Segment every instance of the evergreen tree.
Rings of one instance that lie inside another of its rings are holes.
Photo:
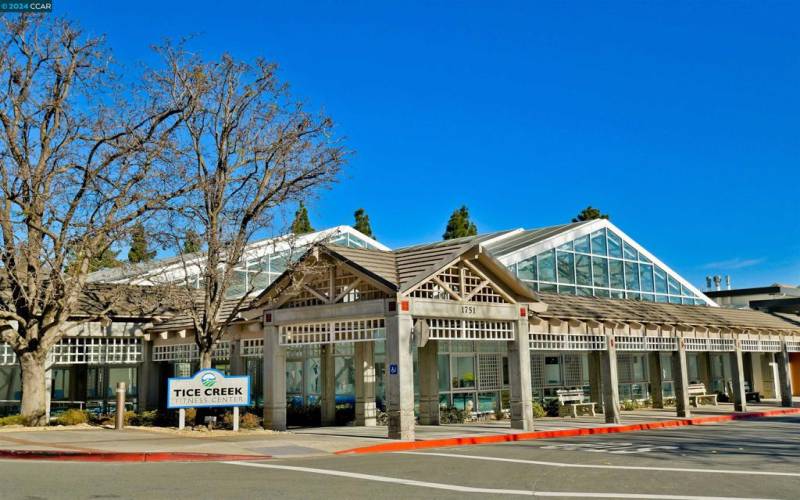
[[[149,251],[147,237],[144,226],[140,223],[133,226],[131,235],[132,239],[130,249],[128,253],[128,261],[132,263],[140,263],[150,261],[155,257],[156,253],[155,251]]]
[[[311,225],[309,219],[307,210],[303,203],[301,202],[298,209],[295,213],[295,217],[291,227],[291,232],[296,235],[299,235],[314,232],[314,229]]]
[[[183,250],[184,254],[189,254],[199,252],[201,249],[202,244],[200,236],[195,230],[190,228],[186,232],[184,238]]]
[[[118,251],[112,250],[111,248],[107,248],[99,255],[95,256],[89,260],[89,272],[94,272],[102,269],[118,267],[122,265],[122,262],[117,259]]]
[[[369,217],[363,208],[360,208],[355,211],[354,215],[355,219],[354,228],[363,234],[372,238],[374,238],[370,223]]]
[[[589,220],[602,219],[608,219],[610,218],[608,214],[602,214],[600,210],[589,205],[584,209],[575,217],[572,219],[572,223],[585,221]]]
[[[468,209],[464,204],[462,207],[454,211],[449,220],[443,238],[445,240],[469,236],[473,236],[477,234],[477,228],[475,224],[469,220],[469,214]]]

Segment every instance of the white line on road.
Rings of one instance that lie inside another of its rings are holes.
[[[675,468],[667,467],[611,465],[563,463],[496,457],[489,457],[460,454],[443,453],[433,452],[393,452],[397,454],[424,455],[477,460],[504,462],[557,467],[633,470],[658,471],[690,473],[721,474],[756,475],[771,476],[779,476],[800,477],[800,473],[763,471],[712,469]]]
[[[697,496],[620,493],[578,492],[554,492],[523,490],[486,488],[422,481],[359,473],[306,467],[273,464],[242,462],[222,462],[231,465],[293,471],[381,482],[467,493],[472,493],[542,497],[606,498],[613,498],[659,500],[768,500],[751,498]]]

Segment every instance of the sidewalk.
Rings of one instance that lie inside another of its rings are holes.
[[[141,453],[189,453],[284,458],[326,455],[353,449],[395,443],[386,437],[387,427],[333,427],[293,429],[287,432],[243,431],[237,434],[230,431],[178,431],[174,429],[128,428],[121,431],[86,426],[74,428],[52,428],[36,430],[0,428],[0,450],[13,451],[34,451]],[[508,422],[489,421],[476,423],[434,426],[416,426],[417,441],[464,440],[500,435],[523,434],[510,428]],[[535,431],[559,431],[575,429],[601,429],[615,426],[604,422],[602,415],[573,418],[544,418],[535,420]],[[622,426],[676,420],[674,409],[646,409],[622,413]],[[692,408],[693,417],[709,417],[732,414],[732,405],[723,403],[716,407],[704,406],[698,409]],[[781,409],[777,403],[748,405],[749,413]]]

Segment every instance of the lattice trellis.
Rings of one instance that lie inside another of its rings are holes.
[[[314,270],[312,276],[307,276],[305,281],[299,287],[291,298],[284,303],[283,307],[290,308],[315,306],[334,303],[345,303],[386,298],[389,297],[385,292],[373,284],[344,268],[331,265]]]
[[[13,350],[9,345],[4,343],[0,343],[0,366],[16,365],[17,361],[16,355]]]
[[[152,361],[190,362],[199,359],[199,350],[197,344],[193,343],[187,343],[183,344],[159,345],[153,346]],[[212,354],[212,358],[217,359],[230,359],[230,345],[228,341],[220,341],[217,345]]]
[[[531,380],[533,388],[541,390],[544,385],[544,375],[545,355],[541,354],[531,354]]]
[[[536,351],[585,351],[606,350],[606,337],[599,335],[550,334],[542,333],[529,333],[530,349]]]
[[[410,296],[415,298],[445,300],[452,300],[468,302],[489,303],[509,303],[497,290],[491,281],[480,276],[467,263],[459,262],[443,270],[411,292]]]
[[[363,319],[329,322],[320,322],[288,325],[284,325],[279,328],[279,343],[284,346],[297,345],[303,345],[326,344],[334,342],[351,342],[385,340],[385,323],[384,318]]]
[[[63,339],[51,349],[50,358],[55,365],[92,364],[134,364],[142,361],[143,346],[140,339],[134,338],[86,337],[71,337]],[[0,347],[0,365],[13,365],[17,363],[17,358],[11,347],[3,343]]]
[[[253,339],[241,339],[241,357],[263,357],[264,338],[255,338]]]
[[[502,388],[502,379],[500,371],[501,361],[501,356],[497,354],[478,354],[477,357],[479,376],[478,385],[478,390],[497,390]]]
[[[740,339],[741,350],[747,352],[781,352],[781,343],[779,340],[763,339]]]
[[[789,352],[800,352],[800,340],[792,340],[790,341],[786,341],[786,345],[788,353]]]
[[[514,330],[512,321],[494,321],[442,319],[434,318],[427,321],[430,339],[443,340],[473,340],[496,341],[505,341],[514,340]]]
[[[617,355],[618,377],[620,383],[630,383],[634,382],[633,377],[633,355],[626,353],[621,353]]]
[[[568,387],[575,387],[582,386],[584,381],[583,370],[582,355],[572,353],[562,355],[564,370],[563,368],[564,385]]]

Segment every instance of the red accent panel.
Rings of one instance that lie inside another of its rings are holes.
[[[520,317],[526,317],[527,315],[527,308],[525,307],[521,307],[520,310]]]
[[[407,312],[410,308],[409,301],[405,300],[403,301],[401,301],[401,311]]]

